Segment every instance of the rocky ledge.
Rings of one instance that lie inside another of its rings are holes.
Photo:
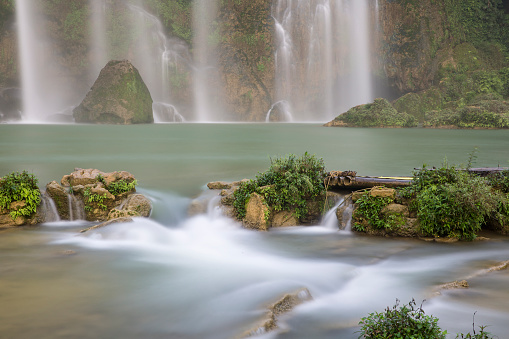
[[[15,218],[11,217],[13,211],[17,211],[27,206],[27,200],[13,201],[7,208],[0,208],[0,229],[11,228],[26,225],[31,225],[58,220],[82,220],[103,222],[134,217],[149,217],[152,210],[151,201],[143,195],[136,192],[137,181],[131,173],[123,171],[117,172],[103,172],[97,169],[85,169],[77,168],[68,175],[63,176],[60,183],[53,181],[46,185],[46,191],[41,193],[35,185],[40,201],[35,212],[28,215],[20,215]]]

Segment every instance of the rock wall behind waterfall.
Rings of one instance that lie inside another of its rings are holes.
[[[507,46],[508,28],[504,20],[503,8],[507,1],[497,0],[446,0],[442,1],[426,0],[379,0],[379,26],[381,41],[372,43],[377,47],[379,60],[373,72],[377,79],[389,78],[389,83],[402,94],[427,89],[441,80],[440,69],[443,64],[451,61],[454,47],[465,42],[473,43],[479,50],[484,41],[494,41]],[[208,40],[212,45],[220,76],[218,83],[222,88],[220,100],[225,106],[228,120],[258,121],[263,119],[276,98],[275,69],[275,42],[274,21],[270,13],[275,0],[229,1],[218,1],[219,7]],[[52,40],[50,51],[55,62],[62,70],[62,81],[74,90],[75,104],[79,103],[95,80],[89,68],[94,56],[94,50],[89,44],[91,15],[90,1],[81,0],[56,1],[52,0],[33,0],[42,4],[46,21],[45,28]],[[193,77],[191,61],[194,50],[193,42],[192,7],[195,1],[170,0],[140,0],[144,7],[160,20],[169,39],[175,39],[186,49],[181,55],[189,54],[170,70],[169,82],[172,104],[192,111],[193,101]],[[0,0],[0,89],[20,86],[16,31],[13,0]],[[107,19],[113,22],[107,31],[108,39],[115,38],[115,44],[110,43],[115,53],[126,52],[121,58],[127,58],[136,51],[127,35],[130,30],[124,28],[129,19],[125,14],[125,3],[118,0],[104,0],[108,5],[114,8]],[[123,11],[123,15],[115,15],[115,10]]]
[[[454,47],[465,42],[471,43],[477,47],[490,41],[507,45],[509,41],[507,38],[508,28],[504,18],[504,4],[502,0],[487,1],[473,1],[451,0],[442,1],[426,0],[413,1],[401,0],[382,0],[380,8],[381,41],[379,55],[381,59],[382,72],[389,78],[391,84],[402,93],[418,91],[426,89],[437,83],[440,79],[440,67],[451,60]]]

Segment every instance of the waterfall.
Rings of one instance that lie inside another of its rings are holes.
[[[275,56],[276,68],[276,87],[275,102],[284,101],[289,102],[294,119],[299,121],[318,120],[328,120],[356,105],[366,103],[373,99],[371,77],[372,52],[371,48],[373,17],[376,17],[377,5],[370,6],[370,0],[276,0],[272,10],[275,23],[275,38],[277,43]]]
[[[129,59],[138,70],[149,90],[154,101],[164,104],[174,106],[170,85],[172,76],[177,72],[189,67],[186,60],[187,48],[180,42],[167,37],[161,21],[154,15],[148,12],[143,6],[143,1],[137,0],[126,2],[115,2],[117,11],[125,10],[126,27],[125,38],[130,47],[127,51],[121,51],[119,47],[114,51],[108,51],[107,45],[122,45],[126,41],[120,41],[120,34],[112,34],[113,27],[111,21],[113,16],[119,14],[114,12],[113,5],[105,0],[89,0],[92,11],[91,29],[92,33],[91,48],[96,52],[93,59],[97,61],[92,67],[93,74],[98,74],[109,58],[124,59]]]
[[[56,208],[56,206],[52,198],[45,192],[44,191],[41,195],[41,203],[40,207],[44,222],[49,222],[60,221],[60,217]]]
[[[72,194],[68,194],[68,201],[69,215],[69,219],[70,221],[79,220],[84,220],[86,219],[84,206],[82,200],[78,199]]]
[[[194,47],[194,77],[193,82],[196,120],[201,121],[216,121],[220,120],[219,113],[223,111],[218,100],[213,100],[220,97],[220,90],[221,86],[216,83],[220,79],[215,58],[214,47],[217,32],[214,32],[215,25],[214,25],[218,9],[218,5],[217,0],[195,0],[193,7],[193,27],[195,32],[193,41]]]

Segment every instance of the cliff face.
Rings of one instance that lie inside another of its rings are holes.
[[[492,71],[506,67],[506,51],[509,45],[509,30],[504,9],[509,1],[495,0],[379,0],[380,41],[376,42],[379,68],[373,72],[379,77],[387,77],[391,85],[401,94],[428,90],[444,83],[451,88],[451,79],[461,72],[470,80],[476,71]],[[217,1],[218,7],[207,37],[213,55],[217,60],[218,78],[213,80],[213,86],[222,88],[217,94],[217,101],[223,103],[232,120],[257,121],[263,120],[275,97],[275,46],[274,21],[270,14],[274,0],[255,0],[247,1]],[[93,38],[90,29],[93,10],[87,0],[33,0],[40,5],[46,19],[46,27],[52,42],[52,57],[65,73],[64,81],[77,93],[75,103],[81,100],[95,80],[96,75],[89,71],[96,54],[89,42]],[[179,54],[166,70],[168,76],[165,90],[171,93],[169,101],[183,111],[183,116],[192,111],[195,93],[193,89],[193,61],[197,53],[195,42],[196,33],[193,27],[193,7],[199,0],[143,0],[143,7],[160,20],[165,34]],[[136,40],[136,27],[127,25],[136,19],[126,1],[108,0],[106,39],[110,48],[108,59],[133,59],[139,49]],[[0,89],[20,86],[16,31],[15,27],[14,0],[0,0]],[[324,83],[323,76],[315,74],[317,84],[306,84],[313,88]],[[315,97],[320,98],[324,91],[320,89]],[[471,67],[465,72],[465,60]],[[477,91],[474,85],[468,91]],[[154,100],[159,96],[153,93]],[[463,95],[461,91],[454,95]]]
[[[234,113],[235,118],[245,121],[263,121],[272,103],[274,80],[274,61],[273,20],[271,16],[271,0],[252,0],[250,1],[223,1],[219,11],[219,18],[221,25],[221,42],[219,46],[219,65],[225,87],[225,98],[229,111]]]
[[[387,0],[381,2],[381,14],[382,38],[380,56],[383,60],[384,70],[392,85],[402,93],[413,92],[424,90],[439,82],[441,77],[440,70],[446,64],[456,64],[454,48],[463,43],[469,43],[479,48],[488,43],[495,43],[507,46],[509,40],[507,34],[508,28],[505,17],[503,1],[499,0],[482,1],[478,0],[447,0],[443,1],[425,0]]]

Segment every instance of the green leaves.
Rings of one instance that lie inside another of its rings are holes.
[[[413,298],[407,305],[399,306],[399,300],[396,300],[396,304],[391,308],[387,307],[385,311],[380,313],[376,312],[370,314],[366,317],[362,318],[359,324],[361,327],[359,338],[383,338],[420,339],[427,339],[431,338],[438,339],[445,339],[448,331],[442,331],[438,325],[438,318],[426,315],[421,304],[418,308]]]
[[[322,159],[318,159],[313,155],[306,153],[300,157],[291,154],[283,158],[271,159],[271,166],[266,172],[257,174],[256,179],[242,184],[234,194],[234,206],[239,220],[245,217],[245,206],[251,193],[255,192],[263,196],[268,206],[276,211],[287,210],[294,210],[295,215],[298,219],[307,216],[308,211],[307,209],[306,200],[322,196],[325,191],[323,184],[323,180],[325,176],[325,167]]]
[[[381,212],[383,208],[393,202],[393,199],[386,197],[372,197],[369,191],[364,194],[356,201],[355,218],[356,220],[365,221],[372,225],[375,229],[390,229],[394,223],[384,217]],[[359,231],[363,231],[365,230],[364,226],[360,223],[357,222],[354,224],[354,228]]]
[[[14,172],[3,177],[0,181],[0,208],[9,210],[12,202],[20,201],[24,201],[25,204],[9,212],[12,219],[14,220],[20,216],[29,216],[35,213],[37,208],[41,201],[39,188],[37,187],[38,181],[33,174],[23,171],[22,173]]]

